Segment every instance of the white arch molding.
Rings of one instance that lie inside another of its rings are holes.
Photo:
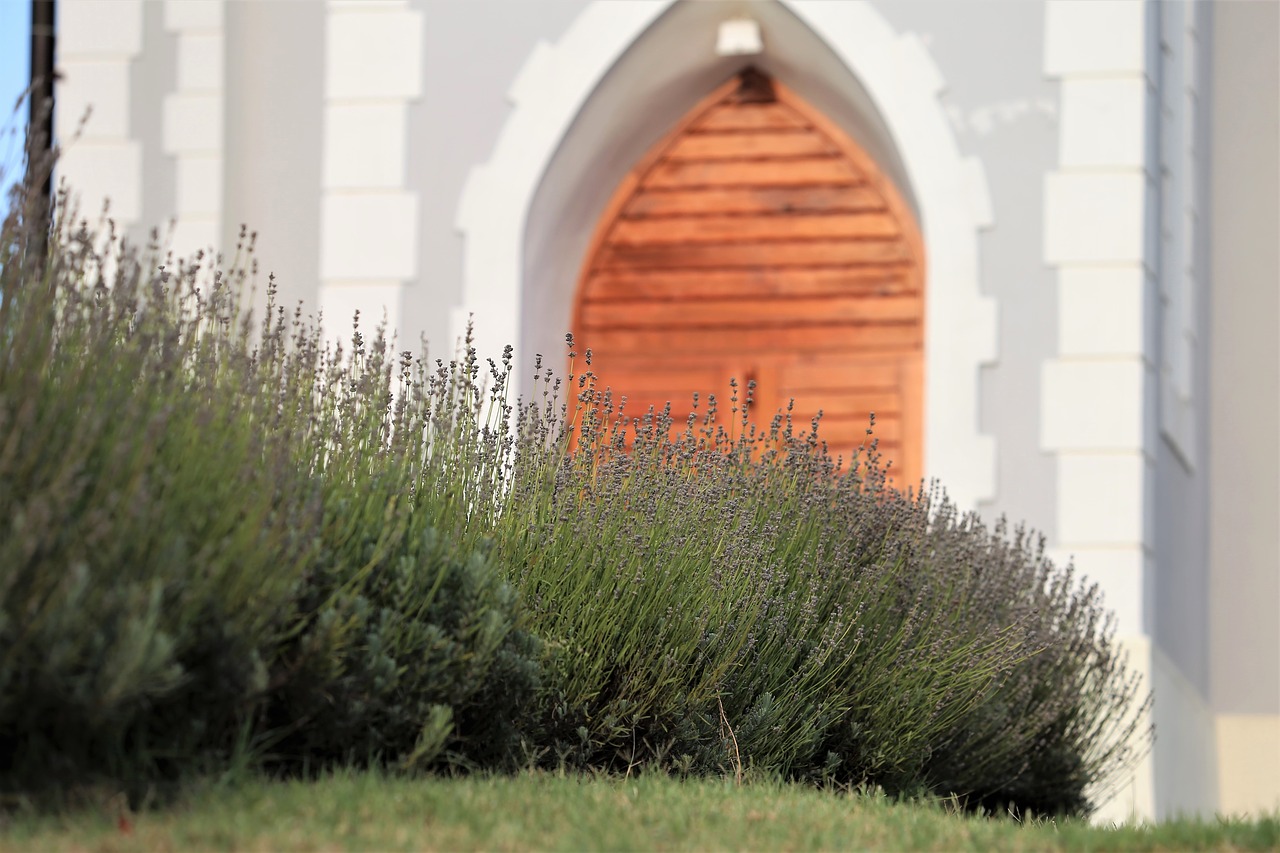
[[[777,0],[830,47],[871,97],[897,149],[910,186],[901,188],[915,199],[927,255],[924,470],[941,481],[958,505],[969,510],[995,495],[995,440],[978,429],[978,379],[980,366],[993,362],[997,352],[996,302],[979,292],[979,232],[992,223],[985,176],[979,159],[962,156],[939,98],[944,80],[923,44],[912,34],[897,34],[869,2],[837,3],[820,0]],[[594,0],[554,46],[540,42],[520,71],[509,94],[514,109],[503,127],[489,162],[472,170],[461,197],[457,225],[465,239],[462,303],[452,318],[452,334],[459,336],[472,315],[482,356],[518,339],[521,328],[524,243],[528,213],[542,178],[583,105],[619,58],[676,0]]]

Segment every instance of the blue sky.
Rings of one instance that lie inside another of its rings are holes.
[[[13,110],[16,99],[29,83],[31,0],[0,0],[0,199],[4,198],[11,183],[19,178],[22,165],[21,152],[27,116],[26,104],[16,115]]]

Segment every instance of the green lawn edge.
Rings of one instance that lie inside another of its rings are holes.
[[[103,793],[82,806],[55,814],[12,811],[2,818],[0,850],[668,850],[1064,850],[1075,851],[1272,850],[1280,848],[1280,812],[1254,819],[1180,820],[1153,825],[1096,826],[1082,820],[986,818],[953,813],[941,802],[896,803],[879,794],[847,790],[825,790],[767,780],[736,784],[733,779],[679,779],[655,774],[620,778],[532,773],[510,776],[396,778],[373,772],[341,772],[316,781],[273,781],[254,777],[229,784],[204,783],[190,789],[172,804],[135,813],[122,811],[122,798]]]

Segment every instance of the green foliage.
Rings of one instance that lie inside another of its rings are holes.
[[[404,478],[362,482],[360,507],[343,500],[326,501],[325,548],[305,579],[296,609],[298,623],[281,652],[281,670],[291,675],[271,705],[271,721],[279,731],[276,753],[290,763],[364,762],[376,757],[408,769],[430,766],[443,760],[466,765],[504,766],[519,754],[522,727],[534,704],[537,682],[536,643],[520,626],[515,593],[480,551],[465,557],[438,540],[432,528],[418,521],[424,509],[397,511],[397,502],[412,491]],[[391,543],[347,532],[379,532],[395,529]],[[400,516],[407,524],[387,525],[385,518]],[[359,518],[361,511],[374,513],[375,518]]]
[[[257,330],[238,304],[248,262],[228,276],[200,258],[161,265],[155,245],[140,255],[106,232],[60,224],[45,254],[37,251],[40,222],[16,206],[4,226],[0,272],[0,771],[0,788],[55,790],[105,777],[136,793],[157,782],[270,757],[277,768],[323,767],[328,761],[378,759],[413,770],[445,761],[498,766],[521,752],[520,714],[528,714],[537,680],[536,643],[522,630],[517,596],[475,546],[465,551],[431,532],[443,499],[421,486],[423,441],[403,404],[394,443],[387,432],[389,374],[378,358],[366,358],[357,334],[351,357],[322,346],[318,328],[269,304],[267,321]]]
[[[9,781],[74,778],[90,772],[123,777],[168,777],[193,756],[225,754],[265,682],[273,622],[288,601],[293,575],[307,558],[307,544],[294,533],[306,520],[306,483],[287,476],[289,455],[279,442],[253,428],[262,401],[241,394],[218,365],[219,322],[227,316],[229,288],[220,282],[201,297],[187,271],[148,277],[136,253],[119,251],[107,258],[93,248],[94,235],[83,229],[68,233],[46,258],[32,256],[30,234],[15,209],[4,228],[0,318],[0,624],[0,773]]]
[[[544,739],[556,761],[621,769],[652,761],[708,773],[757,766],[815,782],[876,783],[900,794],[923,790],[964,795],[975,807],[1011,803],[1044,811],[1086,811],[1089,795],[1123,769],[1142,745],[1128,711],[1137,686],[1113,654],[1097,595],[1048,563],[1023,532],[989,531],[973,516],[961,517],[937,487],[912,496],[887,487],[873,445],[850,461],[829,457],[816,424],[798,434],[784,411],[763,428],[753,426],[749,400],[732,388],[729,425],[718,420],[715,398],[682,428],[660,412],[631,416],[587,372],[575,378],[578,395],[572,424],[525,405],[516,431],[533,447],[560,454],[572,430],[574,454],[556,469],[522,446],[506,510],[500,514],[495,551],[526,593],[535,631],[547,641],[552,698]]]
[[[960,514],[937,485],[907,494],[889,487],[873,443],[846,461],[829,456],[816,422],[798,430],[785,411],[760,424],[748,389],[731,388],[727,416],[712,396],[685,425],[660,412],[631,413],[587,370],[562,382],[537,359],[528,398],[512,403],[512,349],[485,370],[469,339],[452,362],[396,351],[382,328],[367,342],[356,317],[349,349],[326,343],[316,323],[278,307],[270,284],[266,317],[256,326],[238,303],[253,264],[243,236],[229,274],[202,256],[182,263],[126,249],[107,231],[60,226],[45,254],[31,206],[12,208],[0,250],[0,787],[25,788],[105,776],[136,790],[156,781],[234,765],[293,772],[359,762],[398,768],[580,767],[628,772],[650,765],[686,775],[761,772],[824,784],[876,784],[896,794],[955,794],[976,808],[1084,812],[1143,746],[1134,681],[1115,652],[1097,592],[1048,562],[1032,535]]]

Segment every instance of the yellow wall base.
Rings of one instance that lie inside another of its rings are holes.
[[[1219,767],[1219,797],[1221,813],[1232,815],[1257,814],[1280,810],[1280,715],[1249,715],[1219,714],[1216,720],[1216,737]]]
[[[1185,816],[1255,816],[1280,810],[1280,714],[1214,714],[1204,697],[1184,678],[1176,666],[1146,636],[1117,637],[1117,644],[1128,652],[1130,666],[1142,676],[1145,688],[1155,690],[1155,702],[1150,719],[1156,726],[1156,740],[1152,749],[1093,815],[1094,822],[1103,825],[1164,820]]]

